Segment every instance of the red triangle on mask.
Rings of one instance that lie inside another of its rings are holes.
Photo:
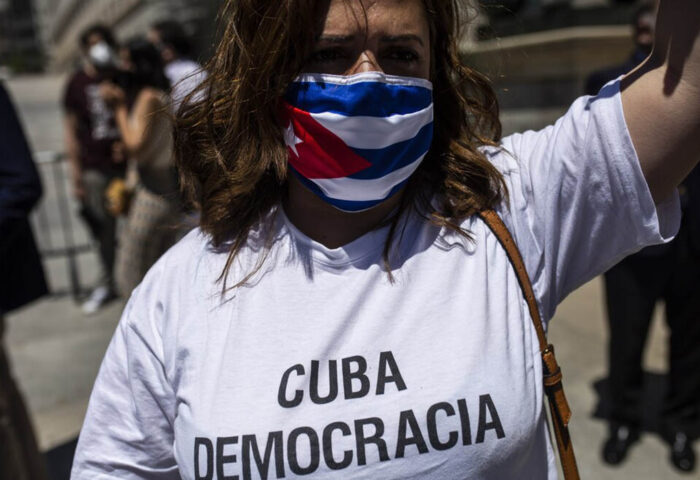
[[[298,155],[294,151],[292,147],[288,145],[289,161],[300,174],[309,179],[321,179],[346,177],[368,168],[372,164],[364,158],[358,155],[336,135],[321,125],[307,112],[292,106],[284,102],[283,106],[285,114],[293,129],[293,137],[291,132],[287,132],[290,142],[293,143]]]

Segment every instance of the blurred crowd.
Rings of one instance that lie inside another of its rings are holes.
[[[179,106],[198,85],[205,74],[200,66],[190,58],[191,44],[182,26],[172,20],[153,24],[147,34],[118,44],[110,30],[102,25],[90,26],[79,38],[84,61],[68,80],[63,100],[65,115],[65,144],[70,164],[73,191],[81,206],[81,215],[99,247],[101,270],[100,281],[83,306],[84,313],[93,313],[116,296],[128,296],[157,258],[179,238],[187,228],[173,161],[172,118]]]
[[[81,64],[67,81],[62,101],[65,121],[65,141],[73,193],[78,202],[80,214],[99,249],[101,272],[99,282],[81,307],[86,314],[94,313],[117,296],[128,297],[153,263],[190,228],[180,196],[173,156],[173,115],[206,76],[200,65],[190,58],[191,44],[184,30],[177,22],[165,21],[151,26],[147,34],[118,44],[109,28],[102,25],[89,26],[80,36]],[[3,344],[3,316],[46,294],[48,289],[38,248],[27,216],[43,194],[40,178],[18,116],[4,87],[0,84],[0,250],[0,380],[0,479],[45,480],[47,475],[23,398],[13,378]]]

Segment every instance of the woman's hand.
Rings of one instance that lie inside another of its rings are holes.
[[[104,82],[100,85],[100,94],[107,105],[112,108],[115,109],[120,106],[124,106],[126,102],[126,95],[123,89],[116,85],[108,81]]]

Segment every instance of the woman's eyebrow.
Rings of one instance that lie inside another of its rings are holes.
[[[355,35],[322,35],[316,40],[320,43],[341,44],[352,42],[356,38]]]
[[[381,37],[379,41],[389,43],[399,42],[414,41],[418,43],[422,46],[424,46],[424,43],[420,36],[413,34],[404,34],[400,35],[386,35]]]

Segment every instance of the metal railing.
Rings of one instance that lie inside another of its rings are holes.
[[[48,151],[46,152],[36,152],[34,156],[43,181],[44,195],[38,206],[32,214],[35,227],[35,233],[42,259],[65,258],[69,287],[69,292],[58,290],[52,290],[54,295],[69,293],[77,300],[83,292],[80,279],[80,273],[77,256],[92,250],[92,244],[88,241],[78,241],[75,227],[79,224],[76,220],[68,185],[67,165],[65,154],[58,152]]]

